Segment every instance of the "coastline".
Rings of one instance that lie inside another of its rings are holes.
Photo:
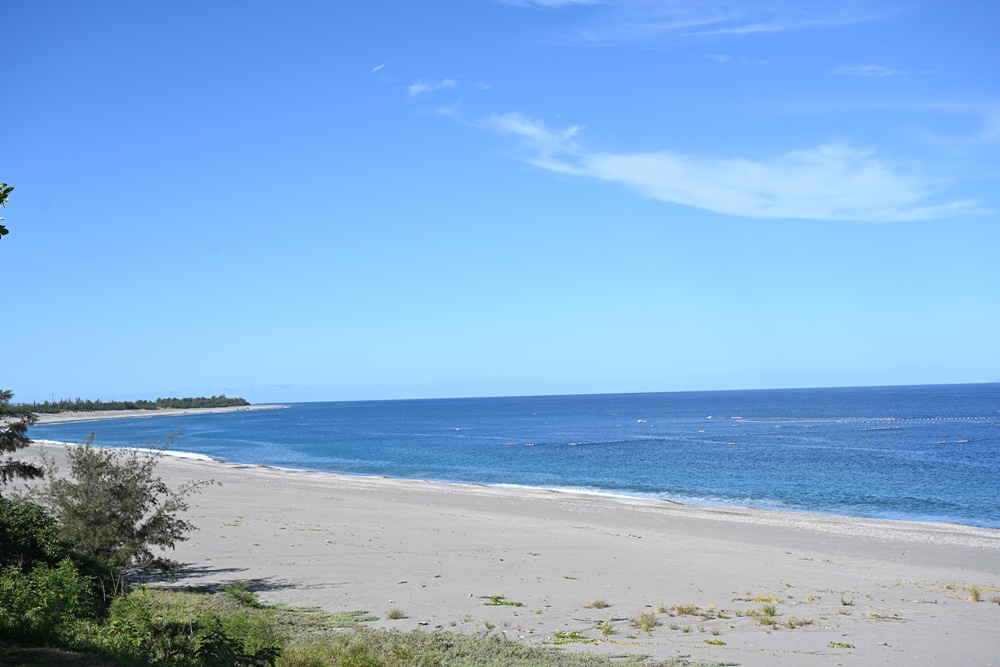
[[[992,663],[1000,605],[988,601],[1000,593],[1000,530],[936,523],[907,522],[716,506],[683,505],[662,501],[526,488],[443,483],[289,470],[165,456],[156,469],[171,484],[210,478],[220,481],[193,498],[189,518],[200,528],[171,555],[187,565],[175,586],[219,586],[236,579],[246,580],[267,601],[335,610],[364,609],[384,618],[391,607],[405,610],[407,619],[371,623],[388,628],[482,632],[488,622],[506,635],[532,644],[557,640],[555,633],[579,632],[597,644],[570,644],[569,649],[734,661],[744,665],[820,665]],[[675,604],[725,610],[728,619],[658,614],[663,625],[646,634],[629,627],[628,619]],[[764,626],[744,612],[762,608],[754,599],[774,596],[778,622],[812,621],[800,627]],[[482,597],[496,594],[525,607],[485,606]],[[604,637],[593,625],[610,617],[617,634]],[[597,598],[612,604],[602,611],[583,606]],[[65,447],[46,443],[44,450],[60,458]],[[967,600],[972,586],[980,587],[982,603]],[[43,445],[33,445],[21,456],[37,456]],[[854,645],[854,649],[830,648],[830,642]],[[705,645],[704,639],[725,641],[724,646]]]
[[[54,414],[38,414],[37,424],[62,423],[92,421],[127,418],[148,418],[162,416],[173,416],[191,414],[202,414],[274,409],[281,409],[289,406],[279,404],[263,404],[257,405],[210,408],[204,408],[141,410],[113,410],[89,412],[65,412]]]

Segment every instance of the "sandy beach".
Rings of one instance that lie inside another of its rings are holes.
[[[947,524],[886,521],[735,508],[687,506],[664,502],[517,488],[501,488],[293,471],[165,457],[158,470],[172,484],[201,478],[218,481],[193,499],[190,517],[199,529],[171,555],[186,564],[180,580],[164,585],[217,587],[234,580],[248,580],[265,601],[340,611],[362,609],[381,617],[370,625],[410,630],[494,631],[531,644],[559,641],[558,633],[577,633],[597,643],[570,643],[565,649],[728,661],[744,665],[1000,665],[1000,596],[1000,531]],[[647,633],[631,627],[628,620],[656,610],[660,626]],[[34,444],[21,455],[29,458],[42,449],[61,459],[64,446]],[[774,625],[762,625],[757,615],[768,605],[775,607]],[[491,595],[524,606],[487,606]],[[614,634],[603,635],[594,625],[610,618]],[[385,620],[392,608],[402,609],[406,619]],[[587,608],[596,599],[610,603],[606,609]],[[981,602],[972,601],[977,586]]]

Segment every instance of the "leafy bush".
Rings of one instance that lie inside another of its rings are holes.
[[[54,567],[40,565],[26,573],[12,567],[5,569],[0,576],[0,636],[15,639],[53,643],[59,643],[69,636],[77,618],[95,617],[101,609],[93,594],[91,580],[79,572],[72,560],[67,558]]]
[[[174,548],[177,542],[187,539],[185,534],[194,529],[193,524],[177,516],[188,508],[187,498],[211,481],[190,482],[172,490],[155,472],[155,467],[162,453],[142,454],[133,449],[106,449],[92,447],[92,434],[82,446],[67,448],[66,455],[70,466],[69,477],[60,478],[53,460],[45,458],[49,485],[39,494],[43,502],[60,523],[62,534],[82,553],[119,569],[131,567],[174,573],[179,565],[176,561],[155,555],[152,548]],[[161,449],[170,446],[170,438]]]
[[[60,529],[55,519],[39,505],[26,501],[14,501],[0,497],[0,569],[9,568],[25,576],[40,566],[56,567],[65,559],[71,560],[78,573],[88,581],[95,604],[101,606],[109,601],[110,592],[117,577],[117,570],[72,549],[71,545],[60,536]],[[14,576],[14,571],[7,571],[5,576],[9,579]]]
[[[29,571],[39,564],[54,564],[67,556],[69,552],[68,545],[60,539],[58,523],[39,505],[24,501],[13,501],[0,497],[0,567],[14,567],[23,572]]]
[[[93,648],[117,660],[147,665],[260,667],[273,664],[284,641],[275,631],[268,613],[246,608],[229,596],[196,595],[139,588],[118,599],[111,606],[107,621],[93,636]]]

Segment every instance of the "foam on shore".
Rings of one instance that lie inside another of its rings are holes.
[[[216,460],[209,456],[200,453],[163,449],[121,446],[122,447],[110,447],[98,444],[92,446],[108,449],[125,450],[184,459],[215,462]],[[82,446],[81,443],[74,443],[41,439],[33,439],[31,442],[43,445],[54,445],[71,447],[78,446]]]

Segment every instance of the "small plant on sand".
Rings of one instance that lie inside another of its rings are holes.
[[[853,599],[848,599],[841,595],[841,602],[842,606],[854,606],[854,603],[855,604]]]
[[[645,632],[649,632],[654,628],[660,625],[660,621],[653,612],[645,612],[638,617],[630,619],[629,623],[633,627]]]
[[[558,645],[563,644],[577,643],[584,644],[596,644],[600,641],[596,639],[588,638],[578,631],[566,632],[558,632],[554,633],[554,641],[544,642]]]
[[[391,620],[397,620],[404,619],[407,617],[404,611],[399,608],[394,608],[389,610],[387,614],[387,618]]]
[[[1000,604],[1000,596],[995,596],[990,598],[990,601],[995,603]]]
[[[522,607],[525,605],[520,602],[508,600],[502,595],[495,595],[491,596],[481,596],[481,599],[488,600],[484,604],[484,606],[503,606]]]
[[[672,616],[700,616],[703,618],[715,618],[715,605],[710,605],[706,607],[700,607],[695,604],[676,604],[666,611]]]
[[[615,634],[616,632],[613,627],[612,623],[610,619],[605,620],[600,623],[595,627],[603,634],[601,635],[607,636]]]
[[[775,604],[764,604],[761,611],[762,615],[770,617],[777,615],[777,610]]]
[[[719,627],[714,627],[711,629],[711,633],[713,636],[717,636],[721,634],[721,631]]]
[[[780,601],[775,595],[765,595],[761,595],[733,598],[734,601],[754,602],[765,603],[780,603]]]
[[[826,647],[831,648],[854,649],[855,647],[854,645],[847,643],[830,641]]]
[[[969,600],[975,602],[980,602],[982,598],[981,593],[981,589],[976,586],[969,586],[965,589],[969,592]]]
[[[708,645],[722,646],[726,644],[726,642],[722,640],[718,639],[707,639],[703,642]]]
[[[606,600],[602,599],[595,599],[585,605],[586,608],[597,609],[602,609],[612,606]]]

